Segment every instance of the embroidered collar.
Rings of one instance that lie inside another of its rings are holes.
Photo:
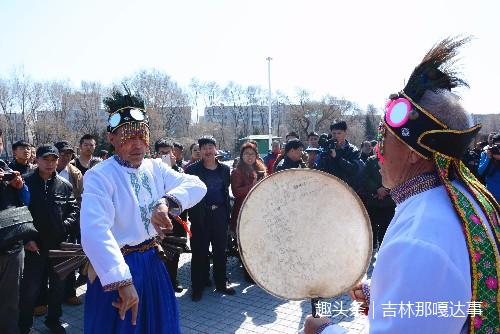
[[[136,167],[135,167],[129,162],[122,159],[116,154],[114,154],[113,157],[118,164],[124,167],[135,169],[137,169],[141,166],[140,165]]]
[[[411,179],[391,190],[390,194],[393,199],[397,205],[400,204],[410,197],[426,191],[441,185],[441,181],[436,173],[425,173],[415,177]]]

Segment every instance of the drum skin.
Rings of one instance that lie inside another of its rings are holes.
[[[332,298],[345,292],[361,280],[366,272],[370,261],[372,248],[372,232],[368,215],[360,199],[348,185],[332,175],[309,169],[290,169],[273,174],[258,183],[248,194],[242,206],[238,219],[238,242],[243,263],[251,276],[258,285],[272,295],[289,300],[299,300],[311,298]]]

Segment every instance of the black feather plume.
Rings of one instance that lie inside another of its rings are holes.
[[[435,91],[441,89],[450,90],[455,87],[464,86],[468,87],[468,84],[462,79],[458,77],[459,73],[454,68],[456,61],[455,57],[457,56],[460,48],[471,40],[471,37],[459,38],[448,37],[432,47],[412,73],[404,89],[405,93],[416,102],[421,99],[426,90]]]
[[[133,95],[128,87],[124,83],[125,95],[121,93],[118,89],[114,88],[111,94],[111,97],[107,97],[103,99],[103,103],[106,105],[108,112],[112,113],[119,109],[127,107],[139,108],[144,109],[145,104],[143,100],[139,97]]]

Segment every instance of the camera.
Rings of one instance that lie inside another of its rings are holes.
[[[329,154],[331,149],[335,149],[335,148],[337,144],[337,140],[331,137],[323,136],[324,135],[320,136],[318,143],[318,145],[323,153],[325,153]]]
[[[491,146],[489,150],[490,150],[491,154],[499,155],[500,153],[500,145],[498,144]]]
[[[2,181],[9,182],[13,180],[16,176],[16,174],[15,173],[7,172],[3,175]]]

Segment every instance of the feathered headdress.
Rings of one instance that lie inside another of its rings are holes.
[[[126,94],[122,94],[119,90],[113,89],[111,96],[104,99],[103,102],[106,106],[109,113],[107,131],[113,133],[118,129],[123,127],[122,136],[122,142],[134,136],[139,136],[145,140],[148,146],[149,144],[149,120],[144,108],[144,101],[139,97],[133,95],[128,87],[125,84],[124,87]]]
[[[470,37],[457,40],[451,38],[447,38],[435,45],[425,56],[417,67],[413,71],[403,91],[407,95],[415,101],[419,101],[427,90],[436,91],[442,89],[450,90],[457,87],[462,86],[468,87],[468,84],[462,79],[458,77],[458,72],[452,67],[456,62],[454,58],[458,55],[458,51],[462,46],[470,41]]]
[[[405,88],[400,92],[391,96],[379,129],[379,142],[376,153],[383,164],[385,130],[389,131],[412,150],[424,158],[433,161],[439,181],[445,188],[462,225],[469,254],[471,266],[472,301],[482,305],[482,315],[476,315],[469,323],[469,334],[478,334],[494,332],[500,322],[500,295],[498,287],[498,281],[500,274],[497,245],[500,239],[499,212],[500,208],[497,201],[466,167],[460,159],[471,139],[480,130],[480,124],[465,130],[450,129],[447,125],[418,104],[427,90],[438,93],[443,90],[450,90],[459,86],[467,86],[466,82],[458,76],[453,67],[459,48],[468,42],[471,38],[457,39],[447,38],[434,46],[426,55],[412,73]],[[481,207],[486,219],[480,218],[475,207],[463,190],[455,186],[453,180],[460,181],[467,191]],[[487,225],[493,234],[493,239],[486,237],[489,233]]]
[[[384,122],[388,130],[422,157],[429,160],[436,151],[455,158],[461,157],[471,140],[480,129],[480,125],[463,131],[449,129],[447,125],[419,105],[419,102],[426,91],[440,92],[439,90],[451,90],[456,87],[469,85],[459,77],[454,67],[459,48],[470,41],[469,37],[461,39],[447,38],[435,45],[425,56],[419,65],[415,68],[403,90],[397,94],[392,94],[387,105]]]

